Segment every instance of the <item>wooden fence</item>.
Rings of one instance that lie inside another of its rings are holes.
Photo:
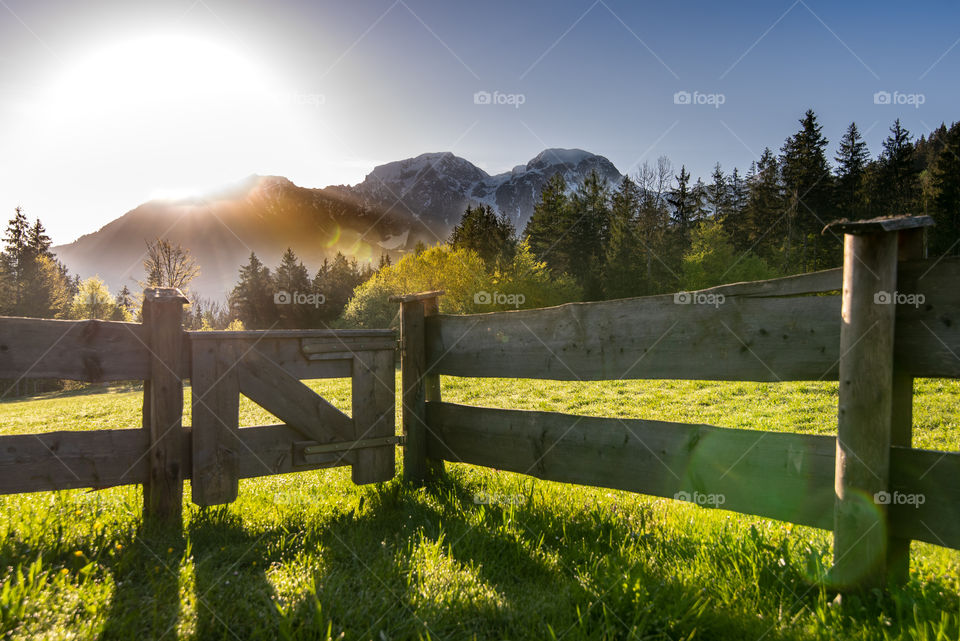
[[[214,332],[185,332],[181,324],[183,297],[176,289],[146,290],[142,324],[98,321],[70,321],[0,318],[0,378],[63,378],[90,382],[144,380],[143,428],[88,431],[68,431],[0,436],[0,490],[1,494],[133,484],[144,485],[144,518],[147,525],[181,524],[183,481],[190,478],[193,502],[204,506],[234,501],[239,479],[351,464],[355,483],[383,481],[394,476],[395,428],[395,333],[391,330],[317,330]],[[348,417],[310,389],[299,379],[352,378],[352,416]],[[243,394],[282,420],[282,424],[239,428],[239,396]],[[192,381],[192,426],[183,427],[183,380]]]
[[[911,449],[913,377],[960,377],[960,259],[922,260],[923,229],[931,220],[918,217],[836,224],[832,230],[845,236],[844,268],[768,281],[723,286],[699,292],[464,316],[436,315],[436,292],[400,297],[403,356],[405,476],[419,483],[440,472],[444,460],[487,466],[550,480],[627,490],[656,496],[687,499],[727,509],[835,531],[833,579],[839,585],[866,587],[906,578],[910,539],[960,549],[960,453]],[[439,375],[567,380],[688,379],[735,381],[839,380],[838,437],[733,429],[649,420],[582,417],[550,412],[492,409],[441,402]]]

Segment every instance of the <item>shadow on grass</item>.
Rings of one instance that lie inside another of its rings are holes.
[[[702,638],[707,639],[802,638],[811,631],[777,620],[777,597],[756,602],[756,594],[780,594],[785,618],[818,607],[818,591],[799,570],[777,564],[786,551],[767,545],[759,534],[756,541],[706,541],[695,535],[665,539],[655,520],[643,522],[632,532],[626,521],[594,509],[559,513],[536,501],[475,505],[475,485],[450,475],[429,488],[415,489],[397,480],[364,488],[345,497],[350,507],[335,514],[302,507],[307,493],[287,505],[277,505],[280,520],[246,518],[243,505],[199,510],[191,515],[184,534],[140,535],[102,565],[114,577],[116,587],[102,638],[174,639],[183,636],[200,639],[351,638],[368,639],[501,639]],[[749,567],[757,572],[756,586],[730,578],[730,586],[697,585],[673,575],[669,563],[730,563],[730,573],[716,572],[719,580]],[[822,637],[875,626],[878,612],[897,611],[897,604],[879,603],[845,611],[816,629]],[[915,591],[906,595],[927,610]],[[740,602],[736,590],[748,591]]]
[[[181,618],[180,562],[183,557],[186,545],[185,539],[180,532],[167,530],[163,532],[139,533],[112,560],[110,569],[113,575],[115,590],[101,639],[141,639],[178,638],[177,627]]]

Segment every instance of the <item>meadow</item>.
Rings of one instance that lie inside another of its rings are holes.
[[[901,588],[840,598],[823,580],[831,559],[830,532],[625,492],[560,484],[468,465],[447,464],[447,478],[427,488],[413,488],[398,477],[385,484],[354,486],[347,467],[241,481],[239,500],[227,506],[200,509],[186,501],[183,532],[144,532],[139,529],[142,494],[137,487],[0,496],[0,633],[7,639],[678,639],[956,639],[960,633],[960,552],[914,542],[909,582]],[[443,377],[443,400],[495,407],[549,410],[588,415],[660,419],[764,430],[830,434],[836,430],[837,383],[718,383],[695,381],[617,381],[584,383]],[[0,402],[0,434],[140,427],[140,387],[118,385]],[[960,382],[929,379],[915,382],[915,447],[956,451],[960,433]],[[349,380],[311,381],[309,384],[349,414]],[[241,425],[277,422],[256,405],[241,398]]]

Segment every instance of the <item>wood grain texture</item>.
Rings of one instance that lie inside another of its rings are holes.
[[[355,452],[338,452],[311,456],[308,460],[298,460],[295,455],[296,446],[303,443],[303,435],[297,430],[287,425],[282,424],[240,428],[239,433],[241,443],[237,449],[237,473],[240,478],[250,478],[342,466],[355,464]]]
[[[183,406],[182,360],[185,342],[182,326],[182,307],[187,301],[177,289],[147,289],[145,293],[143,308],[144,328],[150,353],[149,386],[145,386],[145,394],[150,397],[144,403],[145,422],[150,441],[147,458],[149,462],[149,474],[144,486],[144,524],[149,527],[182,527],[183,480],[189,473],[189,466],[182,456],[183,428],[182,424]]]
[[[888,511],[890,531],[894,536],[904,540],[913,539],[960,550],[960,453],[933,451],[896,447],[891,448],[889,504]]]
[[[937,377],[960,378],[960,257],[904,262],[899,265],[896,289],[901,296],[914,296],[913,303],[896,304],[896,328],[895,361],[898,370],[916,377]],[[916,295],[924,297],[921,303]]]
[[[71,321],[17,318],[0,318],[0,378],[59,378],[92,382],[123,380],[143,380],[149,378],[149,365],[148,338],[141,324],[93,320]]]
[[[278,336],[271,330],[258,337],[252,332],[241,332],[235,336],[230,332],[231,336],[216,336],[221,332],[189,332],[190,341],[219,340],[231,343],[238,358],[250,352],[255,352],[274,363],[297,379],[313,379],[342,378],[351,376],[351,364],[349,358],[337,360],[311,360],[301,350],[301,337],[296,335],[290,336]]]
[[[891,434],[895,305],[883,303],[883,294],[896,291],[897,273],[897,234],[854,235],[847,233],[845,237],[840,369],[835,484],[836,495],[833,580],[842,586],[854,586],[858,589],[883,586],[887,579],[888,536],[885,528],[886,506],[873,500],[877,493],[888,489]]]
[[[353,421],[278,365],[254,350],[240,355],[239,380],[240,392],[263,407],[300,433],[303,439],[315,440],[321,443],[350,440],[353,435]]]
[[[101,488],[146,482],[150,466],[148,458],[149,434],[142,429],[120,429],[77,432],[64,431],[34,434],[0,436],[0,493],[5,494],[72,489],[93,487]]]
[[[834,437],[730,429],[657,421],[584,417],[546,412],[481,408],[444,403],[427,403],[426,410],[431,430],[428,442],[430,456],[530,475],[542,479],[619,489],[665,497],[684,496],[701,504],[828,529],[833,525]]]
[[[239,434],[239,377],[235,348],[231,341],[195,340],[191,344],[193,349],[192,398],[192,500],[196,505],[207,506],[228,503],[236,499],[239,489],[237,466],[238,450],[241,445]]]
[[[768,297],[729,296],[717,304],[678,304],[672,295],[590,303],[574,303],[552,308],[465,316],[437,316],[426,321],[426,348],[429,371],[444,375],[572,380],[640,379],[645,378],[771,381],[836,379],[839,356],[840,296]]]
[[[396,430],[395,421],[395,376],[393,351],[361,352],[354,357],[352,393],[352,413],[354,428],[354,440],[359,440],[394,435]],[[395,445],[356,450],[352,476],[354,483],[361,484],[387,481],[395,475]]]
[[[401,304],[401,326],[402,348],[401,352],[402,420],[403,433],[405,437],[404,458],[404,478],[415,484],[423,484],[427,479],[427,421],[425,413],[425,393],[424,376],[426,371],[424,341],[424,309],[422,304],[415,300]]]

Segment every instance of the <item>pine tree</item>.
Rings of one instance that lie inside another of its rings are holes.
[[[290,297],[289,303],[277,304],[278,327],[287,328],[307,328],[312,326],[311,321],[318,313],[320,299],[311,299],[317,302],[311,307],[309,303],[298,303],[297,298],[313,293],[311,281],[308,271],[296,255],[292,248],[288,248],[283,255],[274,275],[274,283],[278,292],[286,292]]]
[[[232,317],[240,320],[247,329],[264,329],[272,327],[276,323],[277,313],[274,297],[276,291],[270,271],[252,251],[247,265],[241,265],[239,281],[230,294],[229,301]]]
[[[640,205],[640,192],[635,182],[625,175],[619,187],[612,195],[609,220],[609,232],[605,247],[605,269],[603,285],[606,298],[622,298],[641,294],[642,282],[640,278],[637,244],[635,237]]]
[[[9,222],[4,235],[5,248],[2,257],[3,277],[6,282],[6,301],[4,313],[12,315],[21,315],[22,302],[25,289],[25,270],[28,257],[28,250],[27,245],[29,230],[29,224],[20,206],[15,208],[15,215]]]
[[[938,256],[946,254],[960,255],[960,123],[955,123],[944,137],[944,144],[932,169],[933,198],[932,211],[936,224],[930,236],[930,254]]]
[[[729,236],[731,242],[737,251],[745,251],[750,249],[750,232],[746,215],[749,190],[744,178],[740,175],[739,170],[735,166],[728,180],[728,200],[726,209],[722,218],[723,225]]]
[[[730,190],[727,179],[723,171],[720,162],[715,164],[711,177],[713,182],[707,187],[707,203],[714,218],[721,220],[726,216],[730,200]]]
[[[890,135],[883,141],[883,149],[878,160],[875,176],[875,182],[871,189],[876,196],[873,208],[874,215],[879,216],[901,215],[915,213],[919,197],[919,172],[915,162],[913,145],[910,132],[904,128],[898,118],[890,129]]]
[[[564,273],[572,273],[571,257],[568,250],[570,245],[567,225],[571,215],[570,199],[567,195],[567,186],[562,174],[556,173],[548,179],[541,192],[540,197],[526,226],[524,234],[536,259],[545,262],[553,274],[558,276]]]
[[[609,233],[610,218],[609,189],[606,179],[601,177],[596,171],[591,171],[571,197],[571,224],[563,231],[570,239],[568,250],[572,263],[571,268],[572,274],[583,289],[586,300],[597,300],[603,297],[602,277],[605,241]]]
[[[670,193],[668,197],[668,202],[673,206],[672,219],[673,223],[682,235],[687,235],[691,227],[692,211],[689,182],[691,177],[683,165],[680,172],[676,177],[677,185]]]
[[[799,241],[799,252],[785,256],[787,270],[792,271],[804,271],[830,265],[838,254],[839,245],[835,242],[821,243],[821,229],[834,218],[832,191],[832,176],[826,156],[828,141],[822,134],[822,128],[812,110],[807,110],[800,122],[802,127],[796,134],[788,138],[781,149],[781,172],[786,197],[787,227],[787,247],[792,248],[794,242]]]
[[[372,269],[361,269],[356,259],[349,260],[339,251],[332,261],[325,264],[318,272],[313,281],[313,288],[315,293],[323,296],[324,301],[319,310],[319,320],[322,325],[336,320],[342,313],[357,287],[364,282],[374,273]]]
[[[866,215],[866,204],[864,196],[864,183],[869,156],[867,147],[854,121],[848,127],[844,135],[841,139],[835,160],[837,164],[836,176],[837,196],[837,208],[839,216],[851,219],[860,219]]]
[[[783,202],[783,191],[777,158],[769,148],[765,148],[757,162],[752,164],[746,181],[749,187],[744,221],[745,239],[743,250],[751,249],[772,265],[782,265],[784,261],[784,254],[789,253],[787,225]]]
[[[516,249],[517,241],[515,227],[504,215],[497,215],[489,205],[481,204],[474,208],[468,206],[461,220],[453,230],[450,237],[450,244],[457,249],[470,249],[477,252],[489,270],[493,270],[510,262]]]
[[[121,288],[114,299],[114,310],[110,320],[123,321],[128,321],[134,318],[136,305],[133,297],[128,287],[124,284]],[[199,329],[199,325],[195,327],[191,325],[189,329]],[[195,311],[199,316],[199,303],[197,302],[198,307]]]

